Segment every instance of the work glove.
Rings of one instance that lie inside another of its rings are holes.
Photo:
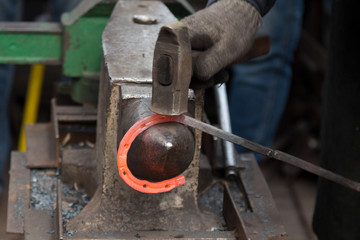
[[[217,2],[208,7],[193,14],[181,20],[188,28],[192,49],[202,51],[193,63],[193,79],[191,85],[195,88],[204,87],[208,87],[219,82],[223,82],[228,76],[225,72],[221,70],[240,59],[250,48],[253,42],[256,33],[262,22],[261,14],[250,4],[243,0],[219,0]]]

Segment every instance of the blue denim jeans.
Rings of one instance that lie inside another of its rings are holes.
[[[269,54],[257,58],[242,64],[238,64],[233,67],[233,74],[231,80],[231,86],[229,96],[231,120],[233,132],[238,135],[255,142],[266,146],[270,146],[273,140],[276,129],[286,104],[292,76],[292,63],[294,52],[297,47],[299,38],[301,31],[303,12],[303,0],[278,0],[274,6],[264,18],[264,25],[258,30],[258,35],[268,35],[271,40],[271,48]],[[249,150],[237,146],[238,152],[245,152]],[[255,155],[259,162],[263,157],[259,154]]]
[[[0,189],[3,184],[3,175],[5,166],[9,157],[11,142],[10,127],[8,109],[8,102],[11,90],[14,67],[13,65],[8,65],[0,64]],[[18,21],[21,19],[22,5],[22,0],[0,0],[0,21]]]

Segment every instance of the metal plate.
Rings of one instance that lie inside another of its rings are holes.
[[[32,209],[28,209],[26,212],[25,217],[25,226],[24,232],[25,230],[24,239],[27,240],[55,240],[54,222],[53,218],[49,214],[47,210]]]
[[[90,238],[93,239],[110,239],[114,240],[127,239],[180,239],[184,240],[197,239],[201,240],[210,239],[214,240],[219,239],[228,240],[232,239],[234,240],[236,239],[232,231],[218,231],[216,232],[206,231],[185,232],[181,231],[177,232],[163,231],[141,231],[137,232],[108,233],[104,232],[103,234],[95,234],[90,236],[85,234],[79,234],[75,233],[74,237],[69,239],[86,240]]]
[[[54,130],[51,123],[39,123],[41,124],[27,125],[25,126],[26,136],[26,154],[28,161],[26,166],[29,168],[54,168],[58,166],[58,159],[56,155]]]
[[[54,212],[54,220],[55,226],[54,225],[52,229],[56,228],[55,229],[56,237],[56,239],[64,239],[63,235],[63,226],[62,207],[62,187],[61,182],[58,178],[57,185],[57,195],[56,206]]]
[[[109,75],[112,81],[116,81],[121,84],[126,83],[152,83],[152,76],[153,54],[156,40],[161,26],[167,23],[176,21],[176,19],[164,5],[159,2],[153,1],[140,1],[136,4],[131,1],[120,1],[116,6],[114,12],[120,14],[113,14],[103,33],[103,48],[105,60]],[[157,19],[157,24],[148,25],[144,24],[138,24],[133,22],[133,15],[147,15]]]
[[[9,188],[7,216],[7,224],[6,231],[9,233],[24,234],[24,219],[25,211],[29,208],[30,196],[30,170],[26,168],[26,157],[24,153],[20,152],[12,152],[11,155],[10,180],[9,184]]]
[[[263,239],[260,235],[265,235],[269,239],[279,239],[287,236],[284,225],[281,222],[280,215],[275,205],[270,191],[258,165],[253,154],[243,154],[238,158],[245,167],[245,170],[241,171],[241,178],[250,206],[251,212],[246,212],[240,213],[243,219],[248,233],[248,237],[252,239]]]
[[[57,120],[60,121],[77,121],[75,122],[82,121],[96,121],[97,119],[97,109],[92,107],[74,106],[56,106],[55,104],[55,109],[57,116]]]

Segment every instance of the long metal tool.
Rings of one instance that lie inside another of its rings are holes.
[[[176,121],[199,130],[215,136],[227,141],[234,143],[250,150],[264,155],[270,158],[276,159],[300,168],[307,171],[331,181],[335,182],[358,192],[360,192],[360,183],[344,177],[335,173],[320,167],[312,164],[304,160],[288,154],[281,151],[272,149],[258,144],[243,138],[227,132],[213,126],[200,121],[193,118],[185,115],[181,115]]]

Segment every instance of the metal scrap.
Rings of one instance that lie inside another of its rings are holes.
[[[213,230],[222,230],[222,231],[226,230],[226,224],[225,220],[223,216],[223,194],[224,190],[223,186],[220,182],[216,181],[203,193],[199,195],[198,202],[199,200],[199,208],[203,211],[210,212],[214,214],[219,218],[221,222],[221,226],[214,226],[210,229]]]
[[[31,169],[31,193],[30,200],[32,208],[40,210],[49,210],[50,215],[53,215],[54,210],[56,205],[57,195],[57,180],[59,176],[59,172],[56,172],[56,174],[51,174],[56,170],[52,169]],[[75,187],[67,184],[62,183],[62,217],[64,226],[70,220],[79,214],[81,210],[85,207],[90,200],[90,197],[85,193],[83,189],[75,189]],[[73,234],[71,231],[66,231],[67,235],[70,236]]]
[[[62,200],[62,211],[63,223],[65,224],[70,220],[79,214],[82,209],[87,205],[90,200],[90,197],[85,193],[83,189],[80,189],[76,190],[75,187],[63,183],[62,186],[62,191],[63,195]]]
[[[56,181],[57,177],[46,174],[46,170],[32,169],[31,172],[31,180],[30,201],[32,208],[42,210],[48,210],[52,213],[54,206],[56,202]]]

